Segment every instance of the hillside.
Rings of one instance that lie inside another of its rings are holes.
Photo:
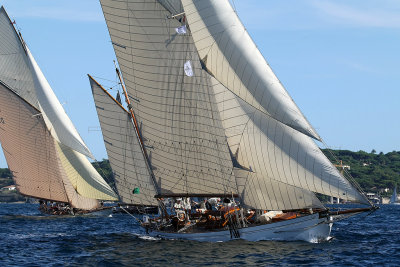
[[[347,165],[351,168],[348,171],[364,190],[370,192],[377,192],[381,189],[387,188],[391,191],[396,184],[400,186],[400,151],[395,151],[384,154],[385,153],[376,153],[374,150],[370,153],[362,151],[354,152],[347,150],[330,150],[324,149],[322,150],[331,161],[336,164],[338,163],[335,159],[341,160],[343,165]],[[114,188],[114,180],[112,176],[112,171],[108,160],[104,160],[93,163],[93,165],[108,183]],[[0,188],[12,184],[11,173],[6,169],[0,169]],[[391,193],[388,191],[387,195]]]
[[[114,187],[114,180],[112,176],[112,171],[108,160],[101,161],[92,163],[95,168],[99,173],[111,187]],[[0,202],[7,202],[24,201],[26,197],[24,197],[16,191],[11,192],[5,191],[0,191]],[[0,168],[0,188],[10,185],[15,184],[11,176],[11,172],[6,168]]]
[[[378,155],[374,150],[370,153],[362,151],[354,152],[347,150],[331,150],[332,154],[325,149],[323,151],[330,160],[337,163],[332,155],[333,154],[338,160],[341,160],[343,165],[349,165],[350,169],[349,172],[365,191],[377,192],[379,189],[388,188],[392,190],[397,183],[400,187],[400,151],[394,151],[385,154],[381,152]]]

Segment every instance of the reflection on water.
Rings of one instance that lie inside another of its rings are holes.
[[[386,206],[367,217],[357,216],[335,224],[333,230],[334,240],[320,244],[313,244],[302,242],[288,242],[272,241],[250,242],[239,240],[223,243],[205,243],[175,240],[163,240],[147,237],[132,218],[123,214],[117,214],[112,217],[104,216],[57,217],[53,216],[41,216],[37,211],[37,206],[30,204],[11,205],[7,204],[0,204],[0,266],[6,266],[11,264],[22,265],[31,264],[39,266],[73,266],[77,265],[84,266],[259,266],[274,265],[297,266],[302,265],[325,266],[357,265],[361,266],[376,265],[399,265],[400,245],[400,227],[396,226],[400,218],[400,206]]]

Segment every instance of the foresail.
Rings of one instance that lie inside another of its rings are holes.
[[[75,127],[57,98],[39,67],[32,55],[27,46],[26,49],[28,57],[28,62],[32,72],[36,93],[38,99],[39,107],[42,113],[49,131],[52,133],[53,137],[61,143],[93,159],[94,157],[81,138]]]
[[[78,193],[74,188],[70,182],[64,169],[60,166],[60,171],[62,174],[63,179],[65,188],[65,191],[68,197],[69,203],[71,207],[84,210],[93,210],[99,208],[101,206],[98,200],[97,199],[89,198],[83,196]],[[55,139],[54,142],[58,142]],[[61,164],[60,160],[59,164]]]
[[[242,201],[245,206],[256,209],[281,210],[288,210],[310,208],[324,208],[323,204],[318,199],[313,192],[282,182],[255,172],[251,172],[238,168],[233,169],[237,180],[239,192]]]
[[[95,169],[86,157],[80,153],[77,152],[62,144],[57,142],[57,151],[63,167],[69,180],[76,191],[81,195],[85,197],[94,199],[115,201],[119,199],[116,194]]]
[[[34,88],[34,84],[32,75],[28,65],[27,56],[23,44],[7,14],[3,6],[0,9],[0,80],[19,95],[26,101],[38,109],[36,94]]]
[[[0,83],[0,140],[9,168],[13,175],[18,190],[24,195],[53,201],[68,202],[68,198],[65,192],[63,181],[59,173],[54,147],[53,138],[46,129],[43,119],[37,115],[37,110],[24,101],[18,96]]]
[[[228,0],[181,0],[198,53],[206,70],[227,88],[250,105],[261,112],[268,114],[277,120],[307,135],[319,140],[320,138],[296,105],[273,72],[245,29]]]
[[[102,0],[101,3],[114,48],[128,93],[131,97],[132,103],[147,153],[149,162],[161,193],[188,193],[207,194],[236,192],[236,184],[232,172],[233,168],[224,133],[208,78],[202,70],[192,36],[176,29],[185,25],[182,17],[171,18],[173,14],[167,10],[157,0],[129,1]]]
[[[324,155],[312,139],[272,118],[265,115],[236,96],[217,81],[212,78],[218,105],[228,141],[230,147],[235,160],[240,168],[250,173],[246,176],[242,172],[241,177],[248,177],[246,192],[255,191],[260,195],[273,199],[282,194],[282,190],[271,190],[271,183],[290,185],[286,190],[296,190],[296,195],[300,204],[307,196],[302,196],[296,188],[336,197],[346,200],[368,204],[368,200],[343,177]],[[292,200],[289,205],[298,206],[296,202]],[[265,201],[260,198],[261,202]],[[274,196],[271,192],[275,192]]]
[[[110,164],[113,171],[117,189],[122,202],[130,204],[157,205],[157,200],[153,197],[157,194],[143,155],[129,112],[124,109],[121,105],[90,76],[89,77],[90,82],[95,103]]]

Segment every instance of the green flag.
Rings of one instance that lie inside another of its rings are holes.
[[[137,187],[135,188],[134,188],[133,192],[132,190],[133,194],[139,194],[140,193],[140,189]]]

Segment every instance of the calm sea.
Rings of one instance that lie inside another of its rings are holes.
[[[353,217],[335,224],[332,233],[332,241],[319,244],[313,244],[302,242],[283,242],[267,241],[257,242],[235,241],[223,243],[203,243],[187,241],[174,241],[150,239],[143,235],[137,224],[129,215],[61,217],[41,216],[35,204],[0,204],[0,266],[167,266],[262,266],[273,265],[296,266],[302,265],[319,266],[400,266],[400,206],[382,206],[380,210],[368,216],[362,215]]]

